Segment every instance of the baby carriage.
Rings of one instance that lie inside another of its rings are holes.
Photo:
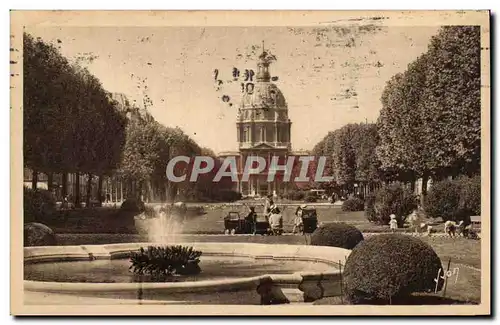
[[[230,211],[224,218],[224,229],[225,227],[224,233],[227,234],[245,233],[247,229],[246,224],[244,217],[239,214],[239,212],[234,211]]]
[[[308,234],[313,233],[316,229],[318,225],[318,220],[317,213],[316,209],[308,208],[306,208],[302,210],[303,227],[303,232]]]

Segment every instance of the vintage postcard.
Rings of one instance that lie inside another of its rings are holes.
[[[11,11],[11,314],[20,315],[490,315],[490,12],[483,11]]]

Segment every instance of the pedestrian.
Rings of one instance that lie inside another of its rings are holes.
[[[419,212],[415,209],[408,217],[407,219],[410,224],[410,228],[414,228],[416,234],[417,233],[419,232],[420,219],[420,215]]]
[[[392,214],[390,215],[390,219],[389,223],[391,232],[395,232],[398,227],[396,217],[396,215]]]
[[[270,207],[275,204],[274,203],[272,199],[272,195],[267,195],[269,196],[266,196],[264,204],[264,210],[263,210],[265,214],[268,214],[270,211]]]
[[[269,222],[271,229],[273,235],[280,235],[282,232],[283,222],[282,217],[280,213],[280,211],[277,207],[277,206],[274,205],[270,207],[270,211]]]
[[[304,205],[302,205],[298,207],[295,213],[293,232],[295,234],[297,230],[302,234],[304,233],[303,218],[303,210],[307,207]]]
[[[249,211],[245,219],[246,220],[246,224],[249,226],[250,234],[251,232],[254,236],[256,233],[256,221],[257,215],[255,211],[255,207],[251,206],[249,207]]]

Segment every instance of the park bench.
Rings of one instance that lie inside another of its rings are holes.
[[[476,231],[479,231],[481,228],[481,216],[471,216],[470,218],[471,224],[471,228]]]

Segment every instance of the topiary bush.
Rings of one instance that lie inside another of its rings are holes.
[[[56,239],[55,234],[52,229],[45,225],[40,223],[36,223],[28,223],[24,225],[24,247],[35,246],[53,246],[57,244],[57,240]]]
[[[329,223],[319,227],[312,233],[311,238],[311,245],[320,246],[325,246],[338,247],[348,249],[353,249],[359,242],[363,241],[363,236],[361,232],[354,226],[343,223]]]
[[[450,180],[442,180],[444,181],[435,182],[430,189],[425,197],[424,204],[425,212],[428,217],[435,218],[441,217],[443,221],[452,220],[456,220],[460,214],[460,194],[461,190],[460,185],[458,182]]]
[[[137,275],[148,275],[155,279],[160,280],[168,276],[175,275],[189,275],[198,274],[201,270],[199,266],[200,258],[202,252],[194,250],[193,247],[179,246],[150,246],[145,250],[142,246],[138,252],[131,252],[130,259],[131,264],[129,269]]]
[[[384,234],[368,238],[354,248],[347,259],[343,275],[345,294],[347,301],[352,304],[380,304],[395,303],[399,300],[407,299],[413,292],[432,292],[437,288],[434,280],[437,276],[439,269],[442,268],[441,260],[431,247],[421,240],[410,236],[398,234]],[[441,290],[443,283],[441,279],[437,289]]]
[[[398,227],[403,227],[405,220],[410,213],[417,208],[418,204],[417,196],[409,189],[408,189],[399,182],[397,182],[383,186],[375,192],[375,197],[372,208],[366,211],[370,213],[368,219],[380,224],[384,224],[385,225],[389,223],[391,214],[395,214],[398,223]]]
[[[471,178],[467,177],[463,177],[453,180],[445,180],[434,183],[430,189],[425,199],[425,211],[428,217],[437,218],[441,217],[445,221],[451,220],[454,221],[466,220],[472,215],[479,215],[481,212],[481,181],[480,174]]]
[[[461,214],[466,216],[475,215],[481,215],[481,178],[479,174],[475,176],[470,178],[466,177],[459,178],[458,181],[461,185],[460,197],[460,201],[459,205],[462,212]]]
[[[56,209],[56,201],[53,195],[50,191],[42,189],[34,189],[24,187],[23,196],[24,220],[25,223],[30,222],[42,221],[54,213]]]
[[[374,194],[369,194],[366,198],[364,207],[365,215],[370,222],[377,222],[379,221],[375,210],[375,202],[376,198]]]
[[[342,211],[363,211],[364,209],[364,201],[361,199],[357,197],[352,197],[343,202],[342,207]]]
[[[129,198],[124,201],[120,207],[121,212],[130,212],[139,214],[140,213],[144,212],[146,208],[144,202],[143,202],[139,199]]]

